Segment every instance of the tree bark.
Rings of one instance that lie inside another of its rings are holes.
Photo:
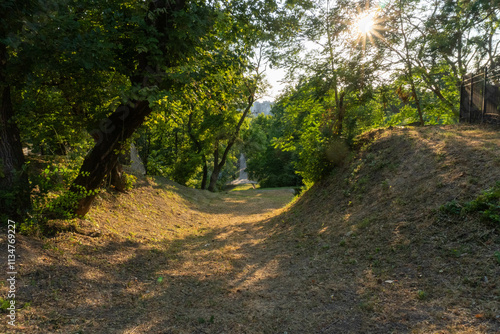
[[[116,191],[121,192],[126,192],[125,174],[123,170],[123,165],[131,165],[131,149],[129,144],[122,151],[119,156],[117,162],[115,166],[111,171],[110,176],[109,174],[110,180],[110,185],[113,186]]]
[[[81,194],[82,198],[79,199],[74,213],[80,216],[84,216],[89,210],[98,190],[102,183],[106,175],[110,173],[117,164],[119,155],[126,140],[130,138],[137,128],[141,125],[152,110],[149,105],[149,101],[136,101],[133,107],[120,106],[108,119],[101,123],[101,129],[97,133],[98,138],[95,146],[85,159],[78,175],[70,189],[72,192]]]
[[[203,163],[203,172],[202,176],[201,189],[204,190],[206,189],[208,176],[208,168],[206,158],[204,154],[202,153],[203,149],[201,142],[197,139],[193,132],[192,125],[192,119],[193,115],[192,111],[189,115],[188,124],[188,133],[191,139],[195,145],[197,149],[196,153],[200,155],[201,155]]]
[[[27,173],[22,169],[25,162],[20,137],[20,132],[14,120],[14,111],[11,98],[11,86],[5,86],[1,93],[0,118],[0,207],[1,213],[7,215],[9,219],[21,221],[25,214],[31,207],[30,194],[28,177]]]
[[[220,165],[215,165],[210,178],[210,184],[209,182],[208,190],[212,192],[216,192],[217,188],[217,184],[219,176],[221,169],[219,166]]]
[[[215,150],[213,154],[214,158],[214,168],[211,175],[209,184],[208,189],[209,191],[214,192],[216,191],[216,186],[221,168],[219,161],[219,144],[217,141]]]
[[[413,96],[414,97],[421,126],[424,126],[424,121],[421,107],[413,76],[413,69],[409,52],[409,48],[407,34],[405,29],[402,15],[403,9],[402,5],[400,0],[400,10],[399,14],[401,27],[401,32],[403,37],[405,52],[405,56],[404,58],[406,65],[408,73],[408,78],[410,82],[411,87]]]
[[[336,107],[338,114],[337,116],[335,130],[334,135],[338,137],[342,136],[343,127],[343,123],[345,115],[345,108],[346,110],[344,103],[345,91],[342,91],[338,100]]]
[[[110,183],[114,188],[116,191],[121,192],[126,192],[126,187],[123,169],[122,165],[120,161],[117,161],[116,165],[115,166],[111,171],[110,176]]]

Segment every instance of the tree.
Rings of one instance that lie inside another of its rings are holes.
[[[201,37],[208,34],[210,27],[210,20],[214,18],[209,7],[202,4],[180,0],[172,2],[166,1],[150,2],[145,13],[140,11],[135,15],[144,14],[143,19],[136,15],[135,20],[139,22],[134,32],[137,37],[141,35],[141,40],[147,42],[133,41],[138,44],[134,52],[130,52],[125,59],[122,55],[120,59],[125,75],[129,76],[132,88],[131,93],[125,104],[118,107],[105,121],[99,140],[84,161],[78,176],[70,189],[71,192],[81,194],[75,213],[82,216],[87,213],[105,176],[115,167],[124,144],[152,112],[151,104],[156,100],[160,89],[167,89],[176,83],[176,79],[162,74],[178,66],[184,65],[189,56],[194,53]]]
[[[135,32],[141,38],[134,40],[139,46],[131,55],[121,59],[123,68],[128,70],[122,73],[130,77],[132,94],[124,105],[120,106],[106,121],[107,126],[103,138],[94,148],[84,162],[79,174],[70,190],[76,193],[80,192],[83,198],[79,200],[75,214],[83,215],[88,211],[103,178],[116,164],[118,153],[124,143],[144,121],[147,116],[152,113],[151,103],[160,99],[158,89],[163,89],[162,94],[167,96],[170,90],[184,80],[179,77],[186,76],[186,72],[178,69],[188,68],[199,50],[212,48],[222,37],[233,43],[233,49],[247,51],[263,36],[259,32],[262,26],[266,29],[279,8],[274,1],[254,2],[239,1],[226,3],[178,0],[150,2],[147,11]],[[216,171],[222,168],[247,112],[246,108],[244,114],[230,138],[219,162],[219,146],[215,147],[214,154],[215,163],[209,186],[210,191],[214,189],[218,175]],[[249,109],[253,101],[253,92],[248,95]],[[295,2],[286,2],[284,8],[294,7]],[[243,37],[238,35],[244,31]]]
[[[208,190],[213,192],[216,191],[217,182],[220,174],[227,160],[228,155],[235,143],[246,118],[249,114],[252,106],[256,99],[256,95],[261,75],[259,71],[260,59],[258,62],[255,76],[248,78],[244,78],[244,82],[240,83],[241,98],[246,98],[246,102],[240,101],[233,107],[242,110],[237,115],[239,116],[239,120],[237,117],[237,123],[227,130],[220,133],[217,137],[214,146],[213,156],[214,162],[213,169],[209,181]],[[221,147],[222,141],[225,141],[225,145]]]
[[[282,137],[281,125],[276,117],[273,115],[260,114],[251,120],[250,127],[242,134],[243,140],[243,146],[242,150],[247,158],[247,171],[251,179],[258,180],[261,187],[297,187],[302,185],[302,178],[295,173],[294,165],[297,161],[296,155],[290,151],[284,151],[276,147],[272,139]]]
[[[15,55],[16,45],[19,41],[23,22],[35,9],[35,2],[27,0],[19,1],[3,1],[0,5],[0,200],[1,216],[5,215],[9,218],[19,220],[23,219],[25,214],[31,207],[28,177],[24,167],[24,158],[19,130],[15,118],[15,111],[12,100],[12,90],[20,87],[22,82],[29,70],[29,64],[17,64]]]

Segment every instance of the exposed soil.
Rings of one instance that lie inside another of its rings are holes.
[[[292,203],[293,191],[289,189],[233,191],[215,194],[183,187],[163,179],[140,179],[135,189],[127,194],[103,193],[86,219],[78,222],[77,232],[66,232],[50,238],[17,235],[18,256],[17,302],[17,329],[8,328],[6,316],[0,324],[0,333],[342,333],[500,333],[500,260],[494,256],[500,249],[500,227],[483,221],[474,215],[448,215],[437,209],[451,200],[468,201],[500,179],[500,132],[495,128],[455,127],[402,128],[368,133],[360,143],[361,150],[351,161]],[[5,251],[6,238],[3,231],[1,242]],[[1,261],[6,264],[6,252],[2,250]],[[8,289],[3,280],[2,297]],[[52,222],[63,227],[68,222]]]

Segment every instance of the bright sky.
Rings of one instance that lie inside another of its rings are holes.
[[[269,101],[273,102],[280,94],[282,90],[286,85],[280,82],[284,78],[286,71],[283,69],[271,69],[267,68],[266,72],[265,72],[267,80],[271,86],[268,90],[266,95],[259,99],[259,101]]]

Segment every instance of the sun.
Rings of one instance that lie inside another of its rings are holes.
[[[383,36],[381,35],[381,31],[385,30],[381,24],[383,20],[380,16],[380,9],[375,10],[371,10],[367,8],[364,11],[358,10],[358,15],[353,18],[351,22],[351,29],[350,29],[352,36],[356,41],[356,44],[361,42],[363,49],[365,49],[368,41],[374,44],[375,38],[383,39]]]
[[[356,27],[359,34],[363,35],[367,35],[372,33],[374,29],[375,23],[374,15],[371,13],[361,15],[357,20],[356,23]]]

